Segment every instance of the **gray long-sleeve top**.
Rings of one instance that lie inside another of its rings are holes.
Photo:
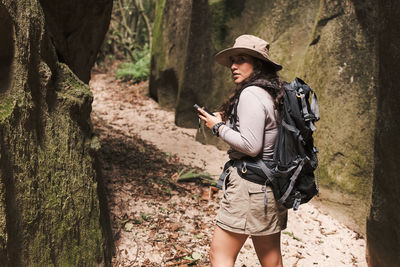
[[[263,160],[272,159],[275,141],[278,132],[277,125],[277,112],[274,106],[274,101],[271,95],[265,90],[257,86],[251,86],[244,89],[239,98],[239,103],[237,109],[237,126],[240,132],[238,132],[230,128],[233,126],[228,123],[220,128],[220,137],[232,147],[228,151],[229,157],[232,159],[238,159],[247,155],[253,157],[263,154],[262,155]]]

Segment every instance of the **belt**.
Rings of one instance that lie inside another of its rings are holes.
[[[233,166],[237,168],[237,172],[240,177],[246,180],[262,185],[268,185],[270,184],[265,174],[256,162],[250,158],[241,158],[243,159],[230,160],[226,163],[218,181],[217,186],[220,189],[222,189],[222,184],[226,177],[230,173],[227,171],[229,167]]]

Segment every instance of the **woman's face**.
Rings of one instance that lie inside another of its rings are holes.
[[[243,55],[238,55],[232,56],[230,57],[231,63],[231,68],[232,74],[234,81],[234,83],[238,84],[242,82],[250,76],[253,71],[253,64],[254,62],[252,57],[247,55],[241,54]]]

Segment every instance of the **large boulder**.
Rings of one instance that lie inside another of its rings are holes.
[[[373,189],[371,209],[367,225],[367,234],[369,261],[370,266],[378,267],[383,266],[400,266],[400,215],[399,211],[400,203],[400,187],[399,170],[400,162],[399,158],[400,144],[399,140],[400,132],[400,95],[399,84],[397,78],[400,67],[400,4],[397,0],[385,1],[378,1],[379,11],[379,31],[377,45],[379,75],[377,90],[377,118],[375,132],[375,161]]]
[[[369,204],[373,167],[373,143],[376,103],[375,91],[377,79],[374,31],[373,26],[376,18],[373,1],[329,1],[309,0],[295,1],[277,0],[273,1],[253,0],[214,0],[208,1],[186,1],[187,9],[186,18],[182,21],[169,11],[172,7],[157,9],[156,34],[163,37],[154,40],[152,51],[153,59],[151,79],[161,81],[157,83],[150,83],[151,92],[157,92],[159,104],[172,103],[169,107],[175,107],[177,124],[186,127],[197,127],[196,116],[190,107],[196,102],[211,109],[216,109],[234,89],[229,70],[214,63],[213,56],[217,51],[232,45],[236,37],[245,33],[259,36],[271,42],[271,57],[285,67],[279,74],[286,80],[292,80],[297,76],[303,79],[314,88],[319,97],[321,121],[317,123],[316,143],[319,149],[321,184],[332,189],[343,191],[355,196],[357,205],[352,207],[352,213],[357,215],[357,221],[361,226],[358,230],[363,232]],[[224,147],[218,139],[212,137],[209,132],[203,130],[197,135],[198,140]],[[177,38],[168,34],[171,29],[185,28],[186,34]],[[171,83],[170,79],[159,79],[167,71],[175,74],[176,83]],[[175,47],[183,49],[173,52]]]
[[[168,1],[164,0],[156,0],[156,14],[153,33],[153,46],[151,52],[151,74],[149,83],[150,85],[150,96],[157,100],[164,107],[171,109],[175,108],[178,92],[178,85],[181,81],[181,74],[184,69],[185,57],[184,53],[186,49],[190,22],[191,18],[192,2],[183,0]]]
[[[350,207],[344,207],[355,219],[359,226],[355,229],[365,234],[365,224],[369,206],[373,169],[374,128],[376,112],[376,88],[377,78],[376,65],[377,55],[370,51],[375,51],[375,31],[373,27],[376,16],[373,2],[357,1],[320,1],[318,12],[309,42],[305,51],[302,64],[298,66],[298,72],[316,91],[319,97],[321,121],[317,123],[316,143],[320,151],[319,175],[322,184],[333,189],[346,192],[354,197],[354,201],[346,202],[340,199],[332,201],[339,203],[343,202]]]
[[[214,52],[211,48],[211,39],[209,34],[211,25],[208,19],[209,9],[207,0],[191,1],[171,1],[157,0],[156,15],[153,38],[150,84],[150,95],[159,101],[160,105],[170,109],[174,108],[177,110],[176,123],[181,126],[188,127],[193,127],[196,122],[192,106],[194,103],[205,104],[203,101],[212,88],[210,82],[212,77],[211,68],[213,64],[213,60],[211,56]]]
[[[49,31],[49,35],[55,47],[59,62],[67,64],[69,67],[83,82],[88,83],[90,79],[90,71],[94,64],[99,50],[109,25],[111,14],[113,1],[109,0],[87,0],[83,1],[79,0],[39,0],[45,15],[46,25]]]
[[[92,95],[87,85],[80,80],[65,63],[58,62],[61,57],[73,68],[77,64],[74,52],[85,62],[89,62],[96,53],[95,47],[88,49],[86,55],[82,50],[73,51],[78,41],[67,49],[67,53],[56,45],[64,42],[56,34],[48,31],[54,28],[62,29],[67,24],[53,25],[61,20],[46,20],[58,14],[44,14],[52,10],[49,6],[69,9],[69,14],[77,15],[81,9],[87,10],[90,3],[75,1],[75,6],[69,6],[70,1],[54,1],[43,10],[41,5],[44,1],[0,0],[0,34],[2,38],[0,45],[0,220],[0,266],[78,266],[111,265],[111,229],[107,212],[103,185],[96,171],[95,153],[99,146],[97,139],[93,136],[90,119]],[[74,21],[74,29],[69,28],[65,31],[71,35],[84,29],[89,37],[98,25],[93,22],[98,19],[100,25],[106,25],[109,16],[86,18],[81,14],[83,26]],[[91,64],[83,64],[82,71],[74,69],[83,79],[87,79]],[[96,5],[95,11],[111,9],[111,1],[100,1],[103,5]],[[86,21],[93,20],[89,27]],[[94,37],[100,43],[102,38]]]

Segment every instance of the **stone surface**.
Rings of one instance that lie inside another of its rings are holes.
[[[96,172],[95,152],[100,145],[92,133],[90,118],[92,95],[88,87],[65,64],[58,62],[61,52],[53,44],[59,42],[57,35],[51,35],[48,30],[55,21],[47,21],[40,3],[35,1],[0,0],[0,32],[2,39],[0,46],[0,202],[0,261],[2,266],[92,266],[98,264],[109,265],[111,260],[111,248],[110,227],[101,178]],[[53,5],[65,8],[62,1],[55,1]],[[88,51],[89,57],[94,55],[97,51]],[[87,27],[85,35],[91,35],[91,31]],[[74,53],[72,45],[68,53]],[[85,57],[80,51],[76,51],[81,57]],[[76,5],[74,9],[79,10],[80,5]],[[91,69],[88,64],[85,71]],[[83,28],[87,26],[75,25]]]
[[[109,0],[88,0],[84,1],[76,0],[56,0],[39,0],[44,12],[50,37],[56,49],[59,62],[66,63],[79,78],[87,84],[90,79],[90,71],[94,64],[97,56],[97,53],[102,43],[110,22],[113,1]]]
[[[216,52],[233,44],[235,38],[242,34],[254,34],[271,42],[271,57],[284,66],[280,74],[284,80],[292,80],[297,76],[304,79],[317,93],[319,97],[321,121],[317,123],[316,144],[319,150],[321,185],[355,195],[362,200],[354,209],[354,213],[364,232],[365,220],[368,213],[373,167],[373,142],[376,105],[375,89],[377,76],[376,61],[374,36],[375,30],[373,26],[376,18],[375,5],[370,1],[338,1],[313,0],[299,1],[271,0],[267,1],[255,0],[240,1],[214,0],[208,2],[208,6],[195,7],[196,1],[192,1],[192,8],[185,14],[191,14],[191,21],[185,18],[185,24],[190,33],[179,39],[164,36],[163,43],[172,43],[176,46],[184,44],[185,50],[178,54],[173,54],[159,45],[159,40],[154,42],[153,48],[157,51],[152,67],[152,78],[160,76],[163,70],[175,70],[179,82],[174,95],[153,84],[152,90],[159,89],[158,100],[162,105],[163,99],[175,99],[177,125],[188,127],[197,127],[197,121],[190,107],[195,103],[206,106],[210,109],[216,109],[234,89],[229,70],[214,63],[212,58]],[[179,27],[179,19],[159,9],[157,15],[164,18],[154,24],[168,33],[171,19],[175,21],[174,28]],[[201,130],[197,136],[201,142],[215,144],[222,149],[223,145],[210,135],[208,131]],[[170,56],[168,61],[179,60],[179,64],[170,64],[168,68],[157,63],[157,59],[166,55]],[[207,23],[211,16],[211,26]]]
[[[315,44],[307,47],[303,63],[299,70],[300,75],[315,89],[319,97],[321,120],[317,125],[316,144],[320,150],[319,157],[320,162],[319,167],[321,183],[335,190],[341,190],[360,198],[357,205],[352,205],[353,213],[365,233],[365,221],[368,211],[370,198],[373,166],[373,141],[376,106],[376,55],[370,52],[375,50],[373,28],[365,29],[365,24],[374,25],[373,21],[376,16],[373,11],[373,3],[360,4],[356,1],[321,1],[313,32],[310,40],[320,40]],[[361,17],[360,12],[368,13],[368,17]]]
[[[150,95],[160,103],[163,107],[170,108],[175,108],[178,94],[178,87],[182,80],[182,73],[184,70],[187,42],[191,17],[192,1],[178,0],[171,1],[161,0],[156,0],[156,14],[153,33],[153,45],[151,53],[151,67],[150,86]]]
[[[379,79],[377,89],[377,117],[375,133],[375,163],[373,189],[371,209],[367,225],[367,235],[369,259],[370,266],[400,266],[400,230],[398,226],[400,225],[400,215],[399,211],[400,203],[400,186],[399,171],[400,161],[398,156],[400,149],[400,144],[399,140],[400,132],[400,107],[399,102],[400,98],[400,94],[398,82],[398,71],[400,68],[400,53],[399,49],[400,43],[400,2],[393,0],[391,1],[378,1],[379,11],[379,31],[377,43],[377,51],[379,62]]]

